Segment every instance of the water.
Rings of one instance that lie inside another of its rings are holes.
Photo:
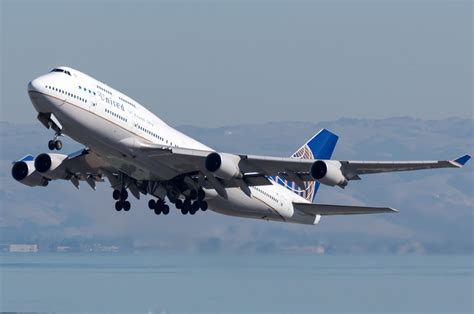
[[[1,272],[0,311],[45,312],[84,311],[152,313],[206,312],[273,312],[296,313],[302,312],[387,313],[473,313],[473,256],[353,256],[265,255],[222,256],[141,254],[137,255],[32,254],[2,254],[0,258]]]

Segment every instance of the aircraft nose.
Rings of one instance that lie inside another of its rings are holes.
[[[44,87],[42,83],[42,79],[40,77],[35,79],[34,79],[28,83],[28,92],[40,92]]]

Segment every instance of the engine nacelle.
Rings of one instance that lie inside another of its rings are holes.
[[[216,176],[222,179],[228,180],[234,178],[241,178],[242,174],[239,167],[240,157],[236,155],[221,153],[212,152],[206,157],[205,162],[205,166],[206,170],[212,173]]]
[[[319,160],[315,161],[311,167],[310,173],[313,178],[323,184],[331,186],[335,186],[336,185],[342,187],[346,186],[348,182],[342,173],[341,169],[341,163],[337,161],[327,161]]]
[[[11,172],[13,178],[17,181],[21,183],[32,187],[35,186],[48,186],[48,180],[46,179],[39,173],[35,170],[33,161],[18,161],[13,164]]]
[[[35,169],[44,176],[51,179],[66,179],[67,175],[66,170],[59,167],[63,161],[67,158],[67,155],[60,154],[42,153],[36,157],[34,164]]]

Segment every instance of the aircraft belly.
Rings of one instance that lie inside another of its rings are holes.
[[[238,188],[230,188],[226,189],[228,197],[227,200],[219,196],[208,200],[209,208],[214,211],[225,215],[270,220],[284,221],[284,218],[282,217],[268,205],[252,197],[249,197]]]

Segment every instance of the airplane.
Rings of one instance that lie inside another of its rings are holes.
[[[129,192],[137,199],[142,195],[151,195],[148,206],[156,214],[168,215],[172,204],[185,215],[209,209],[222,214],[239,217],[313,225],[318,224],[322,216],[336,215],[390,213],[397,212],[394,208],[323,204],[314,203],[320,184],[345,188],[351,180],[360,180],[362,175],[387,172],[442,168],[462,168],[471,157],[467,154],[454,160],[428,161],[365,161],[331,160],[339,136],[323,128],[288,158],[219,152],[176,130],[130,97],[79,71],[62,65],[28,83],[28,94],[41,124],[54,131],[54,136],[48,143],[49,151],[60,150],[64,147],[60,138],[66,135],[86,147],[69,155],[50,152],[27,156],[13,162],[11,172],[14,179],[28,186],[46,186],[52,180],[69,180],[77,189],[82,180],[95,190],[97,184],[107,178],[113,190],[112,196],[115,201],[115,210],[128,212],[131,207]]]

